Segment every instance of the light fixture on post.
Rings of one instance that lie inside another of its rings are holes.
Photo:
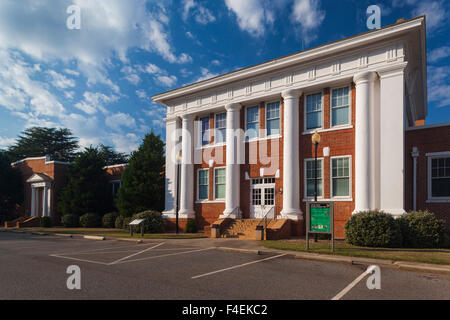
[[[181,151],[179,152],[178,152],[176,156],[177,174],[176,180],[177,182],[176,203],[175,207],[176,221],[176,234],[180,233],[179,232],[179,216],[180,196],[180,175],[181,169],[182,155]]]
[[[317,130],[316,130],[312,136],[311,139],[313,144],[314,144],[315,149],[315,153],[314,172],[314,188],[315,186],[314,193],[314,201],[317,202],[317,156],[317,152],[318,146],[321,140],[321,138]],[[315,233],[314,242],[317,242],[318,238],[317,233]]]

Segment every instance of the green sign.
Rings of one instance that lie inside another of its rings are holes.
[[[310,205],[310,226],[309,230],[312,232],[318,232],[331,233],[331,210],[329,204],[323,204],[315,203]]]

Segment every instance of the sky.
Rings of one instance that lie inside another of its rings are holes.
[[[150,100],[152,95],[191,83],[367,31],[367,7],[375,4],[381,8],[381,26],[392,24],[400,18],[409,19],[423,14],[427,15],[428,95],[428,124],[450,121],[450,25],[449,20],[450,0],[391,0],[387,1],[313,0],[129,0],[0,0],[0,149],[7,148],[24,129],[34,126],[59,127],[69,128],[84,147],[106,144],[125,154],[136,150],[146,133],[153,131],[165,138],[165,108]],[[67,28],[67,21],[74,12],[66,10],[73,4],[80,8],[80,29]]]

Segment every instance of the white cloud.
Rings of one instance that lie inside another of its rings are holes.
[[[105,114],[109,113],[103,105],[115,102],[119,99],[117,96],[113,95],[108,96],[103,93],[86,91],[83,95],[84,99],[75,105],[75,107],[81,110],[90,115],[95,114],[99,110]]]
[[[436,62],[441,59],[446,58],[450,56],[450,46],[442,46],[444,47],[437,48],[431,51],[428,55],[428,61],[433,63]]]
[[[140,138],[135,134],[133,133],[129,133],[125,135],[119,134],[113,134],[111,135],[111,139],[115,148],[118,152],[130,153],[133,151],[137,150],[139,147]]]
[[[63,75],[53,70],[49,70],[48,69],[47,74],[49,74],[52,79],[51,81],[52,85],[59,89],[64,89],[72,87],[75,87],[75,82],[73,79],[69,79]]]
[[[217,73],[214,73],[208,70],[207,68],[201,67],[200,69],[201,73],[201,77],[200,75],[195,81],[196,82],[208,79],[214,77],[218,75]]]
[[[11,138],[3,137],[0,136],[0,149],[6,149],[10,146],[14,144],[16,141],[16,139],[15,138]]]
[[[185,22],[189,17],[190,12],[193,11],[192,15],[194,16],[196,22],[205,25],[209,23],[213,22],[217,19],[215,17],[210,10],[201,5],[193,0],[183,0],[183,10],[182,17]]]
[[[430,31],[434,30],[447,20],[447,13],[443,2],[439,1],[421,1],[418,5],[413,11],[413,16],[418,16],[423,14],[427,14],[426,15],[427,30]]]
[[[70,75],[75,76],[79,76],[80,73],[74,70],[68,69],[64,69],[64,72]]]
[[[225,0],[225,3],[230,11],[232,11],[236,14],[239,27],[243,30],[249,32],[252,36],[259,37],[265,33],[265,23],[268,22],[270,23],[273,22],[273,13],[269,9],[265,9],[263,1],[259,0],[248,0],[244,1],[240,0]]]
[[[149,63],[145,68],[145,72],[149,73],[150,74],[165,74],[166,72],[157,66],[153,64]]]
[[[177,82],[177,77],[172,75],[173,76],[169,76],[161,75],[156,77],[157,81],[161,83],[162,84],[167,87],[171,87],[175,85]]]
[[[136,90],[136,95],[141,99],[146,99],[148,96],[146,92],[144,90],[140,89],[138,90]]]
[[[166,70],[163,69],[154,64],[150,63],[142,70],[147,73],[153,75],[156,84],[161,85],[161,84],[166,87],[170,87],[174,86],[177,82],[178,81],[177,77],[173,75],[169,75]]]
[[[133,128],[136,127],[136,123],[134,118],[128,114],[127,114],[121,112],[114,114],[106,118],[105,123],[107,126],[115,130],[120,130],[121,127]]]
[[[438,107],[450,106],[450,84],[448,76],[450,72],[450,66],[443,66],[439,67],[429,66],[428,69],[428,100],[436,102]]]
[[[320,9],[320,0],[295,0],[292,11],[291,18],[292,22],[299,25],[301,29],[302,40],[307,44],[313,40],[317,37],[316,33],[314,32],[322,23],[325,18],[325,12]]]

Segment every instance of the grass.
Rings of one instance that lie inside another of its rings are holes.
[[[380,259],[426,263],[450,265],[450,249],[427,249],[387,248],[373,248],[353,246],[343,241],[335,241],[335,250],[334,255]],[[272,240],[261,241],[261,245],[267,248],[282,250],[301,251],[306,253],[306,241],[303,239],[298,239],[294,240],[280,240],[276,241]],[[310,248],[309,252],[323,254],[331,254],[331,241],[321,240],[314,244],[314,240],[310,240]]]
[[[125,230],[111,228],[68,228],[60,227],[44,228],[37,227],[33,228],[21,228],[20,231],[39,232],[51,233],[72,234],[77,234],[90,235],[110,237],[127,238],[132,238],[141,239],[140,232],[135,233],[133,237],[131,237],[129,231]],[[199,233],[195,234],[187,233],[174,234],[176,233],[162,233],[160,234],[144,234],[144,239],[189,239],[206,238],[203,234]]]

